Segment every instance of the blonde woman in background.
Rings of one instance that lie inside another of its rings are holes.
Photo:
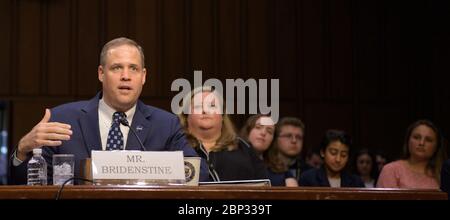
[[[197,152],[202,157],[207,161],[209,168],[209,172],[210,180],[215,181],[249,180],[254,179],[267,179],[267,174],[266,169],[262,160],[260,160],[249,144],[237,137],[233,124],[227,114],[225,114],[225,106],[222,102],[222,96],[209,87],[200,87],[195,89],[183,99],[182,110],[178,115],[182,126],[184,129],[188,140],[190,144]]]

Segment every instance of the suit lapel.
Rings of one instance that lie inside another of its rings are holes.
[[[151,132],[153,128],[148,118],[150,117],[151,112],[152,111],[147,108],[146,109],[144,105],[140,100],[139,102],[138,100],[136,109],[131,126],[136,132],[137,136],[139,137],[143,144],[145,146],[147,138]],[[132,132],[133,131],[129,131],[127,141],[126,149],[129,150],[141,150],[140,144]]]
[[[87,105],[80,110],[84,113],[79,119],[79,123],[82,131],[83,139],[85,141],[85,145],[90,157],[92,150],[102,150],[100,136],[98,113],[98,108],[99,98],[101,93],[98,93],[97,96],[90,100]]]

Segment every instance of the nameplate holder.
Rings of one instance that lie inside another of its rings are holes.
[[[168,152],[162,151],[126,151],[92,151],[91,154],[92,159],[91,161],[92,179],[96,185],[185,185],[186,181],[185,176],[183,151],[172,151]]]

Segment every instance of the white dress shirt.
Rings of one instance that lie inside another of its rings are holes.
[[[100,99],[99,102],[98,112],[99,118],[99,125],[101,144],[102,150],[106,150],[106,144],[109,131],[112,125],[112,117],[113,115],[116,111],[105,103],[103,99]],[[121,124],[120,125],[120,129],[123,135],[124,141],[124,150],[126,149],[127,139],[129,133],[129,129],[128,127]],[[133,117],[136,109],[136,103],[131,109],[126,112],[125,111],[126,118],[130,125],[131,127]]]

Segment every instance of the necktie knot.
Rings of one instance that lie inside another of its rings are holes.
[[[122,119],[126,118],[126,117],[125,113],[121,112],[115,112],[113,115],[113,123],[120,124],[120,123],[122,120]]]

